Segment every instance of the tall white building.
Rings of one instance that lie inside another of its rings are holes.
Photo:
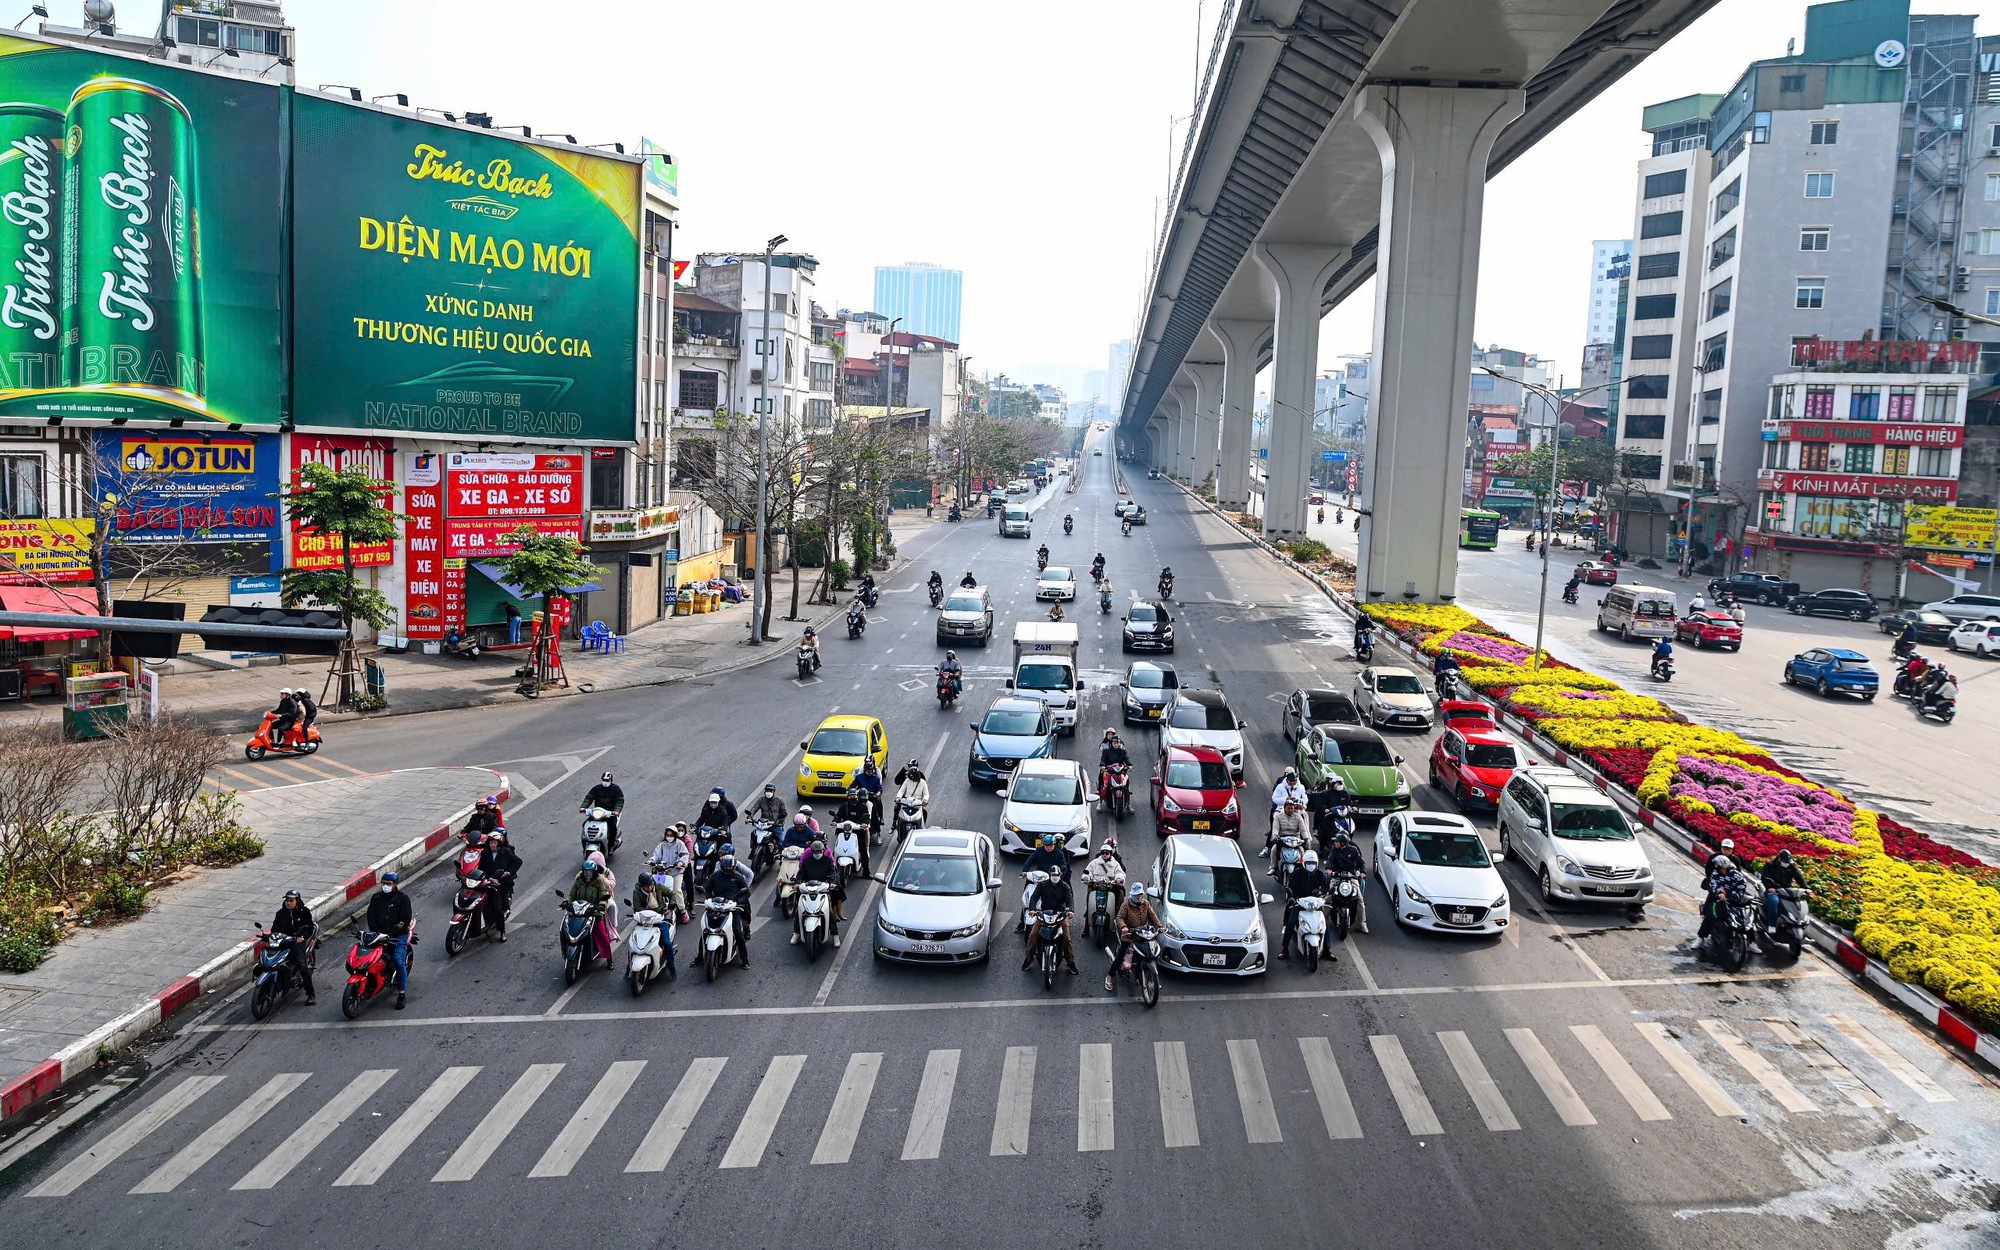
[[[1630,276],[1632,240],[1594,240],[1585,341],[1587,345],[1611,343],[1614,339],[1617,325],[1620,281]]]

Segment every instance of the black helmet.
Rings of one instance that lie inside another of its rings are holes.
[[[607,770],[601,774],[600,780],[605,783],[609,783],[613,781],[613,773]]]
[[[303,903],[303,897],[298,889],[292,889],[287,891],[283,897],[283,902],[291,902],[295,901]]]

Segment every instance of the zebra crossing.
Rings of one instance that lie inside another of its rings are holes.
[[[450,1185],[502,1174],[499,1159],[535,1157],[525,1176],[536,1181],[605,1172],[659,1173],[674,1165],[739,1170],[794,1165],[798,1153],[770,1150],[778,1131],[815,1142],[807,1167],[842,1167],[876,1147],[902,1162],[925,1162],[984,1143],[994,1159],[1042,1153],[1255,1146],[1478,1133],[1564,1132],[1749,1115],[1896,1114],[1897,1108],[1953,1101],[1951,1094],[1869,1027],[1844,1015],[1816,1020],[1699,1018],[1678,1027],[1657,1021],[1367,1035],[1081,1044],[1073,1048],[1012,1044],[1001,1050],[856,1051],[837,1066],[807,1054],[615,1060],[598,1072],[562,1062],[535,1062],[517,1073],[459,1064],[429,1077],[376,1067],[344,1079],[283,1071],[254,1083],[225,1075],[186,1075],[75,1155],[29,1192],[31,1197],[66,1197],[102,1177],[136,1195],[170,1194],[205,1182],[235,1190],[271,1190],[311,1161],[337,1188],[423,1181],[422,1159],[445,1155],[427,1182]],[[548,1094],[564,1080],[579,1099],[565,1118]],[[160,1162],[170,1144],[142,1148],[179,1131],[190,1135]],[[233,1095],[237,1099],[203,1127],[200,1115]],[[661,1091],[666,1099],[636,1140],[638,1126]],[[456,1128],[450,1111],[477,1120]]]

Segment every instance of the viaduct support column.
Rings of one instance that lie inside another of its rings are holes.
[[[1367,602],[1403,600],[1450,603],[1456,594],[1457,551],[1468,421],[1469,367],[1485,188],[1490,150],[1501,131],[1525,110],[1522,91],[1396,86],[1368,86],[1358,118],[1374,139],[1383,167],[1368,449],[1357,589]]]
[[[1166,462],[1166,421],[1161,417],[1157,416],[1148,422],[1145,428],[1146,447],[1144,453],[1145,462],[1150,470],[1161,470]]]
[[[1190,484],[1199,491],[1212,474],[1217,474],[1220,394],[1224,367],[1220,362],[1190,362],[1183,367],[1193,382],[1195,399],[1193,428],[1194,460]]]
[[[1195,399],[1192,386],[1183,375],[1169,390],[1175,413],[1172,438],[1174,449],[1172,477],[1184,484],[1190,482],[1195,460]]]
[[[1271,328],[1270,322],[1240,319],[1216,319],[1210,327],[1223,344],[1224,360],[1220,408],[1220,465],[1217,484],[1217,502],[1225,509],[1241,512],[1249,507],[1250,430],[1253,417],[1257,345]]]
[[[1352,251],[1345,245],[1276,243],[1257,245],[1256,258],[1276,284],[1277,292],[1270,421],[1268,427],[1263,534],[1268,541],[1306,536],[1307,530],[1307,494],[1314,455],[1314,395],[1322,301],[1326,284]]]

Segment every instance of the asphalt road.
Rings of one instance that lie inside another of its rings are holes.
[[[1503,939],[1461,941],[1397,931],[1377,889],[1373,929],[1312,978],[1288,964],[1254,980],[1172,978],[1156,1010],[1102,993],[1103,955],[1051,994],[1018,970],[1011,937],[987,965],[948,971],[882,966],[856,941],[810,966],[777,924],[758,929],[750,971],[656,986],[636,1001],[612,972],[563,988],[549,891],[575,868],[576,802],[601,766],[617,770],[635,832],[688,816],[715,783],[740,798],[795,768],[798,739],[835,708],[883,717],[893,758],[934,762],[935,824],[997,830],[998,799],[963,786],[967,723],[1001,688],[1004,647],[970,657],[966,704],[940,712],[928,680],[937,652],[920,581],[933,564],[950,579],[967,567],[998,588],[1002,620],[1029,613],[1033,542],[1001,541],[984,521],[937,527],[928,552],[893,582],[865,640],[830,639],[821,680],[797,684],[787,658],[719,681],[376,722],[328,748],[357,768],[419,762],[500,764],[527,784],[508,821],[528,861],[510,944],[476,946],[447,966],[439,942],[448,884],[433,874],[413,887],[423,927],[409,1009],[342,1021],[333,993],[253,1027],[240,997],[185,1026],[152,1054],[153,1070],[94,1117],[10,1162],[0,1207],[11,1241],[199,1247],[338,1238],[343,1244],[540,1246],[581,1236],[617,1245],[780,1244],[837,1237],[875,1246],[1189,1244],[1347,1241],[1381,1245],[1967,1246],[1992,1243],[2000,1119],[1996,1090],[1815,960],[1720,977],[1691,959],[1694,874],[1652,844],[1666,890],[1641,924],[1604,911],[1544,912],[1510,864],[1517,929]],[[1109,458],[1087,457],[1084,493],[1040,512],[1035,537],[1079,567],[1101,548],[1120,587],[1148,585],[1163,562],[1177,570],[1183,678],[1219,685],[1251,723],[1250,807],[1284,761],[1278,702],[1299,683],[1352,684],[1346,624],[1305,584],[1158,483],[1133,483],[1153,522],[1122,539],[1110,514]],[[1085,728],[1063,754],[1090,753],[1116,698],[1117,620],[1085,607]],[[1138,819],[1121,836],[1128,865],[1145,864],[1159,843]],[[1403,737],[1412,783],[1421,782],[1426,740]],[[1061,538],[1063,506],[1079,518],[1076,538]],[[848,906],[865,933],[870,899]]]

